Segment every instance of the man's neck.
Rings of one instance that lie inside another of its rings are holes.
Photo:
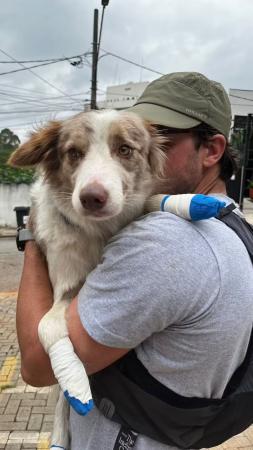
[[[200,182],[196,187],[194,191],[195,193],[206,194],[216,193],[227,194],[225,182],[220,178],[219,174],[219,170],[216,169],[218,168],[213,167],[212,170],[208,171],[204,176]]]

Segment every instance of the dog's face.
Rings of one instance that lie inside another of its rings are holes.
[[[161,175],[164,161],[162,149],[163,140],[152,127],[134,114],[114,111],[91,111],[60,122],[51,122],[48,126],[32,135],[31,139],[14,152],[9,161],[12,166],[39,166],[42,170],[46,179],[54,189],[58,200],[69,201],[77,214],[97,220],[102,220],[119,215],[126,204],[131,202],[143,203],[152,190],[156,178]]]

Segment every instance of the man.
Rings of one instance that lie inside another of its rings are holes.
[[[113,238],[105,250],[103,261],[89,276],[83,288],[68,310],[69,333],[76,351],[90,374],[95,373],[122,357],[134,348],[139,359],[155,379],[176,393],[186,397],[220,398],[231,376],[244,359],[252,327],[253,305],[253,280],[252,265],[245,247],[234,232],[216,219],[199,222],[188,222],[168,213],[154,212],[134,222]],[[234,155],[228,143],[231,120],[230,104],[226,93],[221,85],[197,73],[174,73],[162,77],[148,86],[132,110],[153,123],[168,139],[166,147],[166,176],[157,191],[173,194],[189,192],[211,194],[230,202],[226,195],[225,181],[232,175],[235,165]],[[51,384],[55,382],[48,358],[38,340],[37,329],[39,321],[52,304],[52,294],[46,266],[34,242],[27,242],[24,266],[17,307],[17,328],[22,357],[22,375],[27,382],[38,386]],[[120,427],[117,423],[108,420],[95,408],[87,417],[81,417],[71,411],[71,450],[108,450],[121,447],[116,442]],[[159,443],[143,435],[139,435],[134,448],[138,450],[171,450],[177,448]]]

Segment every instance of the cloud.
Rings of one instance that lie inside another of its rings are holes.
[[[158,0],[111,0],[105,12],[101,48],[164,73],[176,71],[199,71],[211,78],[223,83],[227,90],[231,87],[245,89],[253,88],[252,76],[253,32],[252,22],[253,12],[253,2],[249,0]],[[6,3],[3,9],[0,33],[1,48],[18,60],[64,57],[91,51],[93,27],[93,9],[98,8],[101,16],[100,1],[66,0],[13,0]],[[42,118],[46,119],[50,114],[37,112],[27,114],[16,111],[34,105],[35,112],[43,103],[43,96],[58,97],[62,95],[59,90],[68,95],[79,93],[77,108],[90,97],[91,67],[87,64],[80,69],[73,67],[67,61],[33,70],[58,89],[53,88],[27,71],[0,77],[0,116],[5,127],[31,123]],[[100,59],[98,69],[98,97],[102,99],[107,86],[130,81],[151,81],[159,75],[107,55]],[[62,99],[44,103],[57,104],[60,100],[63,110],[71,103],[68,96]],[[0,72],[18,68],[16,64],[0,64]],[[21,102],[20,93],[26,94],[24,104],[14,104],[15,100]],[[7,60],[7,57],[0,53],[0,61]],[[18,132],[24,133],[21,125]],[[10,105],[3,106],[9,101]]]

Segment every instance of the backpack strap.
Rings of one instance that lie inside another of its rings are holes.
[[[233,212],[236,208],[235,204],[232,203],[227,206],[221,209],[219,213],[216,218],[224,223],[235,232],[244,244],[249,254],[250,258],[253,264],[253,226],[247,222],[244,218],[241,217],[237,214]]]

